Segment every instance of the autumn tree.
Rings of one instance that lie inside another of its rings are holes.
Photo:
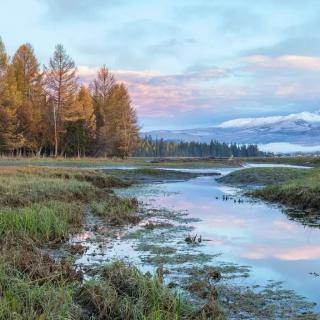
[[[132,107],[130,97],[127,89],[124,84],[117,84],[112,89],[108,100],[108,117],[106,121],[106,125],[109,138],[112,143],[111,154],[117,156],[126,157],[131,155],[137,144],[139,136],[139,125],[138,127],[135,111]]]
[[[17,133],[23,137],[23,150],[39,151],[41,149],[43,142],[42,131],[43,133],[43,110],[45,102],[45,97],[43,83],[43,77],[37,60],[34,54],[34,51],[30,44],[24,44],[19,47],[14,56],[12,62],[12,66],[14,70],[17,88],[21,98],[20,104],[18,105],[16,114],[18,122]]]
[[[70,108],[64,118],[65,124],[65,130],[64,137],[65,149],[68,154],[75,154],[79,157],[82,155],[84,155],[91,150],[90,146],[94,144],[96,131],[96,120],[92,98],[88,89],[86,86],[82,85],[79,91],[76,96],[75,102],[72,108]]]
[[[46,80],[46,86],[50,104],[52,111],[53,130],[54,142],[54,155],[58,157],[59,143],[59,137],[64,129],[64,119],[67,117],[74,105],[77,86],[75,73],[76,73],[75,65],[74,61],[70,58],[61,44],[56,46],[52,59],[50,59],[49,66],[45,68]]]
[[[92,94],[93,100],[96,119],[96,154],[102,154],[106,155],[110,150],[110,138],[108,134],[107,121],[109,114],[108,106],[110,94],[112,89],[115,85],[115,80],[114,76],[110,73],[106,66],[102,66],[98,72],[96,78],[91,85]]]
[[[1,151],[9,151],[13,154],[15,152],[20,149],[23,144],[23,138],[17,131],[17,125],[18,121],[17,116],[17,108],[21,101],[21,96],[17,88],[17,84],[15,76],[14,69],[9,63],[8,59],[3,42],[0,40],[0,112],[0,135]]]
[[[7,60],[8,60],[4,44],[0,36],[0,151],[4,151],[7,142],[6,135],[6,130],[5,126],[6,122],[6,111],[5,113],[3,102],[4,104],[4,97],[5,77],[7,69]]]
[[[30,44],[24,44],[19,47],[11,59],[7,56],[4,44],[0,38],[0,152],[15,155],[54,154],[83,156],[88,154],[93,155],[118,156],[125,157],[131,154],[137,143],[139,130],[135,112],[132,106],[127,88],[122,84],[117,84],[114,77],[105,66],[101,67],[89,88],[83,85],[79,88],[77,84],[75,63],[68,55],[62,45],[57,45],[47,67],[41,70],[33,49]]]

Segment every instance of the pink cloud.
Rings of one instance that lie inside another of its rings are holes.
[[[195,71],[178,74],[164,74],[153,71],[142,71],[112,70],[118,80],[125,83],[129,90],[133,104],[137,111],[139,116],[146,117],[174,117],[179,114],[193,112],[203,112],[212,115],[224,112],[241,110],[258,111],[263,106],[285,105],[301,103],[305,101],[318,101],[320,97],[320,88],[314,78],[315,76],[314,70],[320,71],[320,57],[294,56],[288,56],[270,57],[261,55],[247,56],[230,69],[216,67],[200,69]],[[89,83],[94,79],[99,67],[78,66],[78,76],[82,82]],[[296,71],[295,77],[287,71]]]
[[[320,71],[320,57],[303,56],[293,55],[288,55],[275,57],[271,57],[263,55],[254,55],[252,56],[248,56],[243,59],[249,66],[258,68],[271,69],[286,69],[310,71]]]
[[[156,72],[147,71],[143,72],[118,70],[112,71],[115,75],[117,80],[123,82],[127,85],[134,105],[140,115],[151,117],[155,117],[164,116],[168,117],[172,116],[178,112],[187,112],[202,109],[222,109],[219,104],[213,102],[225,99],[230,101],[230,99],[245,95],[246,91],[242,88],[230,88],[227,86],[216,86],[210,85],[210,81],[227,77],[227,72],[219,68],[210,68],[199,71],[180,74],[166,75]],[[82,82],[89,83],[95,78],[98,68],[94,67],[80,66],[77,70],[79,78]]]

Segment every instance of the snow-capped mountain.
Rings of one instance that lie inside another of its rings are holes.
[[[260,126],[277,124],[278,123],[302,121],[306,122],[315,123],[320,122],[320,110],[315,112],[304,112],[300,113],[290,114],[286,116],[274,116],[254,118],[243,118],[231,120],[222,123],[217,127],[223,128],[227,128],[253,127]]]
[[[241,118],[227,121],[212,127],[181,130],[157,130],[143,133],[142,135],[150,135],[154,138],[169,140],[176,140],[209,142],[212,139],[229,143],[233,142],[240,143],[253,143],[263,145],[277,143],[285,143],[300,146],[313,146],[313,150],[318,145],[320,151],[320,111],[314,112],[306,112],[291,114],[284,116],[278,116],[251,118]]]

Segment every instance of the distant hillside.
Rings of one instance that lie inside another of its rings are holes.
[[[269,117],[236,119],[219,124],[221,125],[205,128],[200,128],[181,130],[157,130],[142,133],[142,136],[151,135],[153,139],[160,139],[178,141],[187,141],[204,142],[208,143],[212,140],[217,140],[221,142],[230,143],[234,142],[242,144],[256,144],[287,143],[305,146],[319,146],[320,151],[320,113],[316,112],[312,113],[308,112],[293,114],[286,116]]]

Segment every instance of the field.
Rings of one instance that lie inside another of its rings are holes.
[[[238,167],[242,165],[243,161],[238,159],[191,158],[129,158],[125,159],[117,158],[45,158],[12,158],[2,157],[0,160],[0,166],[46,166],[80,168],[99,168],[110,167],[108,168],[117,167],[136,167],[167,168],[205,168],[228,167]]]

